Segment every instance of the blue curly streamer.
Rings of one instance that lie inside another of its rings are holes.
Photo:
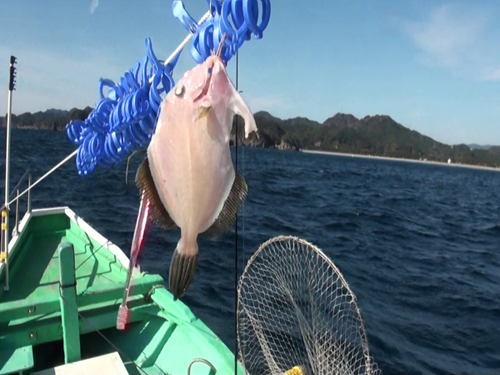
[[[138,149],[147,147],[155,130],[156,121],[163,95],[168,93],[175,85],[172,75],[180,54],[170,63],[165,66],[156,58],[152,48],[151,40],[147,37],[146,42],[147,53],[140,62],[136,62],[133,68],[122,76],[119,83],[115,84],[112,80],[101,78],[99,82],[99,102],[85,121],[73,120],[66,127],[67,136],[71,142],[78,146],[76,164],[79,175],[90,175],[97,165],[107,168],[120,163],[132,153]],[[185,9],[182,1],[173,1],[172,13],[193,36],[190,53],[198,65],[202,63],[220,46],[224,33],[226,37],[220,56],[226,64],[246,40],[250,40],[252,35],[257,39],[261,39],[270,19],[271,8],[269,0],[207,0],[211,17],[200,27]],[[106,87],[108,95],[103,95]],[[259,15],[259,3],[261,11]]]
[[[218,48],[220,44],[224,34],[226,34],[226,39],[222,51],[222,58],[226,64],[231,59],[246,40],[251,40],[252,33],[257,40],[263,38],[263,32],[267,27],[270,19],[271,9],[270,0],[227,0],[223,2],[216,0],[207,0],[212,15],[211,19],[199,27],[197,27],[195,21],[186,11],[181,1],[174,1],[172,8],[174,15],[183,25],[187,31],[192,32],[193,28],[196,28],[191,47],[190,52],[195,61],[200,65],[211,54],[213,50]],[[260,23],[259,20],[259,3],[261,7],[262,13]]]

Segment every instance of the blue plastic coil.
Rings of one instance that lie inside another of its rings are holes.
[[[163,93],[167,94],[175,85],[172,75],[180,54],[171,62],[165,66],[156,57],[153,51],[151,40],[147,37],[146,42],[147,53],[140,62],[136,62],[132,69],[124,74],[116,85],[112,80],[101,78],[99,82],[99,102],[85,121],[73,120],[66,127],[67,135],[70,141],[78,146],[76,164],[79,175],[87,175],[92,173],[97,165],[107,168],[120,163],[136,150],[147,147],[154,133]],[[186,10],[182,1],[174,1],[172,5],[173,14],[189,32],[193,34],[190,54],[198,64],[203,63],[220,46],[224,33],[226,37],[220,58],[227,64],[244,42],[251,39],[252,35],[257,39],[261,39],[270,19],[271,8],[269,0],[207,0],[211,17],[199,27]],[[107,88],[107,95],[102,91]]]

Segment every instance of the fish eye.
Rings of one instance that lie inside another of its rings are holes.
[[[180,96],[183,95],[185,88],[183,85],[178,85],[180,86],[177,86],[175,90],[175,94],[176,96]]]

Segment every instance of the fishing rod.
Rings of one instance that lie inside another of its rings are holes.
[[[9,229],[9,198],[10,176],[10,157],[11,129],[12,99],[12,94],[15,89],[16,81],[16,69],[15,65],[17,62],[17,57],[10,55],[10,74],[8,96],[8,103],[6,127],[6,146],[5,169],[5,193],[4,206],[1,212],[2,219],[1,226],[1,238],[2,236],[0,255],[0,261],[3,265],[5,278],[4,290],[9,291],[9,266],[8,261]]]
[[[59,168],[78,154],[79,150],[80,149],[76,149],[59,163],[41,177],[26,189],[15,197],[9,203],[6,197],[5,203],[2,209],[7,207],[15,201],[23,196],[29,191]],[[168,66],[182,51],[193,37],[194,33],[189,33],[186,37],[179,45],[175,50],[163,63],[164,66]],[[200,26],[207,20],[211,13],[209,11],[196,23]],[[9,90],[9,109],[10,107],[10,96],[11,94]],[[8,138],[10,143],[10,132],[8,132]],[[8,119],[10,120],[10,109],[9,111]],[[8,181],[6,178],[6,182]],[[9,148],[10,151],[10,144]]]

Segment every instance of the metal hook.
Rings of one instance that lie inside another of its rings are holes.
[[[188,375],[191,375],[191,368],[194,363],[199,362],[203,363],[210,367],[214,372],[214,375],[217,371],[216,368],[208,361],[204,359],[200,358],[195,358],[190,364],[188,368]]]

